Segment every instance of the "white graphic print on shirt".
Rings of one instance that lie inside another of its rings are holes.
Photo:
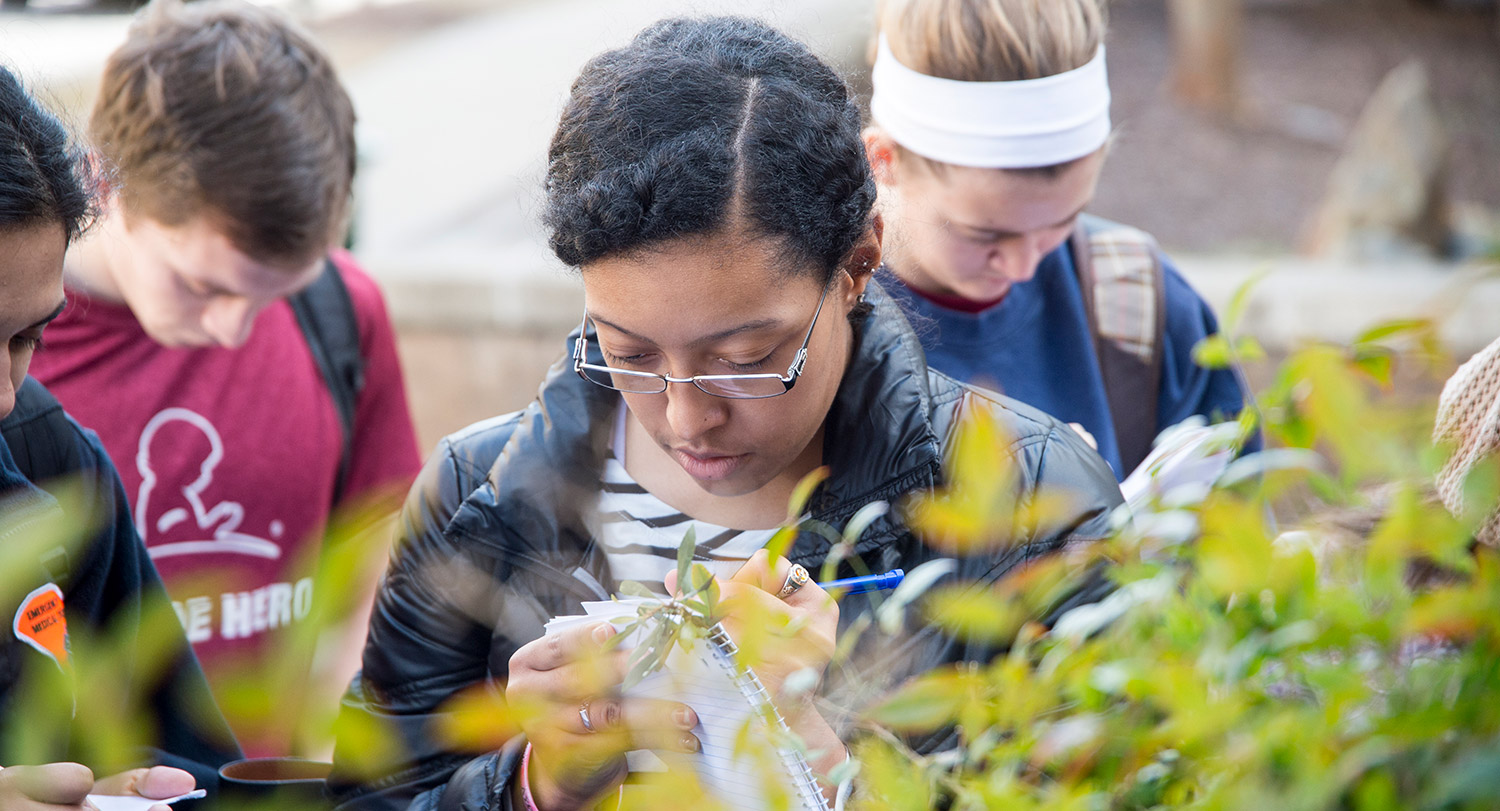
[[[147,423],[139,441],[136,464],[142,478],[135,509],[135,525],[153,559],[182,555],[213,553],[239,554],[275,560],[281,558],[282,548],[275,541],[239,531],[245,517],[243,505],[234,501],[222,501],[209,507],[201,497],[213,480],[214,472],[224,457],[223,442],[216,428],[202,415],[185,408],[173,407],[160,411]],[[175,493],[165,487],[157,494],[158,479],[151,460],[152,446],[164,429],[174,425],[185,425],[207,439],[209,452],[200,463],[198,477]],[[202,536],[186,540],[152,544],[154,538],[191,519]],[[271,536],[280,537],[282,522],[272,521],[269,528]]]

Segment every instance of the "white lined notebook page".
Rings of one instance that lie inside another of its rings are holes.
[[[696,755],[631,752],[627,758],[632,771],[660,771],[670,762],[692,764],[703,787],[726,807],[738,811],[761,811],[769,806],[765,790],[768,780],[779,779],[794,808],[800,807],[789,775],[768,743],[736,758],[735,745],[747,723],[756,725],[750,734],[751,741],[769,742],[769,731],[731,677],[732,664],[722,666],[708,641],[698,640],[691,655],[675,648],[664,668],[623,693],[626,697],[655,698],[683,702],[694,709],[700,722],[692,731],[702,743],[702,751]],[[584,602],[585,614],[553,618],[546,626],[546,634],[608,618],[621,626],[633,618],[639,604],[655,602],[644,598],[622,598],[617,601]],[[624,647],[629,650],[637,640],[626,639]]]

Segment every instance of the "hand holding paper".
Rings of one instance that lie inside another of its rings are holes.
[[[101,779],[95,782],[88,799],[99,811],[145,811],[158,805],[169,805],[183,799],[202,797],[206,793],[201,790],[194,791],[195,781],[191,774],[179,769],[161,766],[127,771]]]

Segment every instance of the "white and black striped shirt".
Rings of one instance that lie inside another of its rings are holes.
[[[702,562],[720,579],[727,579],[756,551],[764,547],[775,533],[775,529],[741,530],[723,527],[694,519],[664,503],[632,479],[624,464],[626,407],[621,400],[609,453],[605,461],[601,484],[599,541],[604,546],[615,582],[636,581],[658,594],[665,594],[663,582],[666,573],[675,569],[678,547],[690,526],[694,529],[696,540],[695,560]]]

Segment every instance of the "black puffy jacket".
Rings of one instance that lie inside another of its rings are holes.
[[[533,404],[521,412],[484,421],[446,438],[424,467],[406,503],[390,568],[378,594],[360,674],[345,697],[343,711],[395,731],[409,759],[377,778],[356,779],[350,740],[340,740],[330,790],[342,809],[505,809],[511,806],[508,785],[519,763],[521,740],[481,757],[447,750],[431,733],[441,704],[461,690],[488,679],[503,685],[512,653],[539,635],[550,616],[579,613],[581,601],[603,599],[614,589],[604,552],[591,541],[587,524],[619,395],[577,378],[566,355],[550,372]],[[942,461],[960,418],[969,408],[989,407],[1009,435],[1023,494],[1052,487],[1073,494],[1074,514],[1060,529],[1031,533],[1007,548],[960,560],[955,578],[991,582],[1035,556],[1106,535],[1107,514],[1122,501],[1114,477],[1103,461],[1069,428],[1022,403],[966,386],[927,368],[919,342],[895,306],[872,284],[873,313],[856,320],[854,355],[825,423],[824,460],[832,472],[810,504],[810,517],[840,528],[864,505],[931,489],[942,482]],[[863,696],[937,664],[990,659],[995,649],[951,639],[935,629],[917,626],[899,640],[866,633],[850,664],[829,672],[824,696],[856,687]],[[908,569],[940,555],[919,542],[895,509],[866,529],[854,550],[869,571]],[[802,532],[788,557],[816,571],[831,548],[824,536]],[[870,606],[857,594],[841,602],[840,631]],[[924,750],[947,745],[942,735],[918,744]]]

